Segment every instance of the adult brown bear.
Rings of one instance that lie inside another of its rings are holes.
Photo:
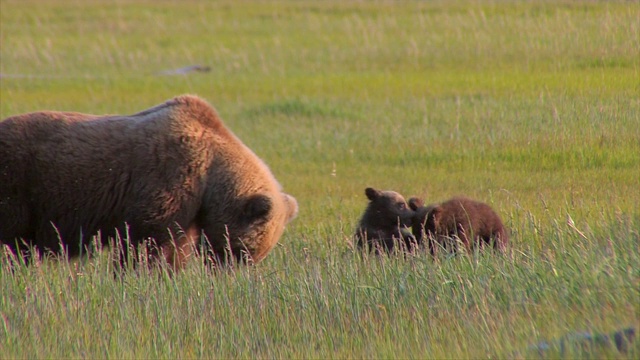
[[[468,252],[477,246],[482,247],[490,245],[498,251],[505,251],[508,241],[508,235],[502,221],[495,211],[487,204],[466,197],[458,196],[438,204],[424,205],[423,200],[416,198],[409,199],[409,207],[416,212],[413,221],[412,230],[417,242],[421,244],[426,237],[431,254],[435,255],[439,247],[452,252],[457,251],[458,239]]]
[[[295,198],[284,193],[267,166],[227,128],[211,106],[197,96],[183,95],[131,116],[100,116],[66,112],[37,112],[10,117],[0,123],[0,241],[17,254],[29,258],[28,248],[32,247],[41,252],[66,253],[69,257],[77,256],[97,233],[105,246],[109,238],[127,239],[134,247],[149,239],[154,240],[156,257],[160,254],[176,267],[182,266],[203,233],[215,256],[225,257],[228,248],[236,259],[257,262],[264,258],[278,241],[287,223],[297,215],[298,207]]]

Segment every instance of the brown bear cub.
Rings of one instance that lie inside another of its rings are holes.
[[[408,250],[412,249],[415,244],[414,237],[408,229],[411,225],[414,214],[414,211],[409,208],[406,201],[403,196],[396,192],[392,191],[383,191],[368,187],[365,191],[366,196],[370,201],[360,221],[354,237],[359,248],[373,250],[377,253],[384,251],[391,252],[399,247]]]
[[[424,206],[423,201],[417,198],[410,198],[409,205],[415,213],[412,226],[412,231],[417,243],[421,244],[426,236],[431,254],[435,256],[439,248],[452,252],[457,252],[458,240],[469,252],[477,246],[481,247],[490,246],[501,252],[505,250],[508,242],[507,232],[500,218],[490,206],[484,203],[464,197],[456,197],[438,204]]]
[[[27,261],[33,255],[30,251],[78,256],[98,238],[105,247],[117,239],[122,263],[131,258],[136,259],[138,245],[152,243],[151,259],[163,259],[179,269],[197,249],[203,248],[212,259],[226,261],[228,255],[242,262],[257,262],[263,259],[277,243],[287,223],[296,216],[298,209],[296,199],[285,193],[265,163],[228,129],[212,106],[196,96],[184,95],[133,115],[98,116],[78,113],[45,111],[14,116],[0,122],[0,242]],[[130,244],[134,250],[132,257],[127,256]]]

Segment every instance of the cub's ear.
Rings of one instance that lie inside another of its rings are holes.
[[[272,202],[270,198],[264,195],[255,195],[248,198],[245,204],[243,211],[243,218],[250,222],[266,217],[270,212],[272,208]]]
[[[424,206],[424,204],[423,200],[415,197],[413,197],[408,200],[409,207],[414,211],[417,211],[417,209]]]
[[[369,200],[374,200],[382,195],[380,191],[370,187],[369,187],[365,189],[365,193]]]

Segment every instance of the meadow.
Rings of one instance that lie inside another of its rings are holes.
[[[184,93],[198,94],[215,106],[227,125],[267,163],[285,190],[297,198],[301,211],[269,256],[258,265],[211,273],[197,260],[173,277],[160,270],[132,272],[116,280],[107,256],[68,263],[45,259],[34,266],[0,267],[0,358],[517,358],[521,357],[640,358],[639,340],[625,353],[612,346],[589,346],[571,339],[573,334],[587,332],[607,334],[630,326],[640,331],[640,8],[637,1],[438,1],[128,1],[0,0],[0,118],[43,109],[105,114],[132,114]],[[437,202],[461,193],[491,204],[511,231],[511,245],[507,254],[480,253],[434,259],[424,252],[406,257],[359,256],[350,239],[367,201],[363,190],[370,185]],[[211,67],[210,71],[168,76],[161,72],[197,64]],[[527,347],[548,340],[552,348],[540,352]]]

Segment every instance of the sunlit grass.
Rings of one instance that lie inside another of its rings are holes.
[[[298,198],[300,213],[269,257],[255,267],[211,274],[196,261],[171,278],[162,272],[133,272],[117,280],[107,255],[68,264],[46,259],[35,267],[0,268],[0,354],[7,358],[210,358],[426,358],[533,357],[527,346],[584,331],[608,333],[630,326],[640,329],[640,206],[640,81],[640,6],[634,2],[551,1],[263,2],[145,1],[1,1],[0,6],[0,117],[42,109],[131,114],[183,93],[196,93],[214,104],[229,127],[268,164],[287,192]],[[363,190],[370,185],[437,202],[460,193],[491,203],[510,229],[512,246],[506,255],[478,254],[433,260],[426,254],[394,258],[362,257],[352,250],[351,235],[367,201]],[[610,347],[549,352],[548,356],[638,358],[637,344],[625,355]],[[211,72],[159,77],[161,71],[195,64],[210,65]]]

